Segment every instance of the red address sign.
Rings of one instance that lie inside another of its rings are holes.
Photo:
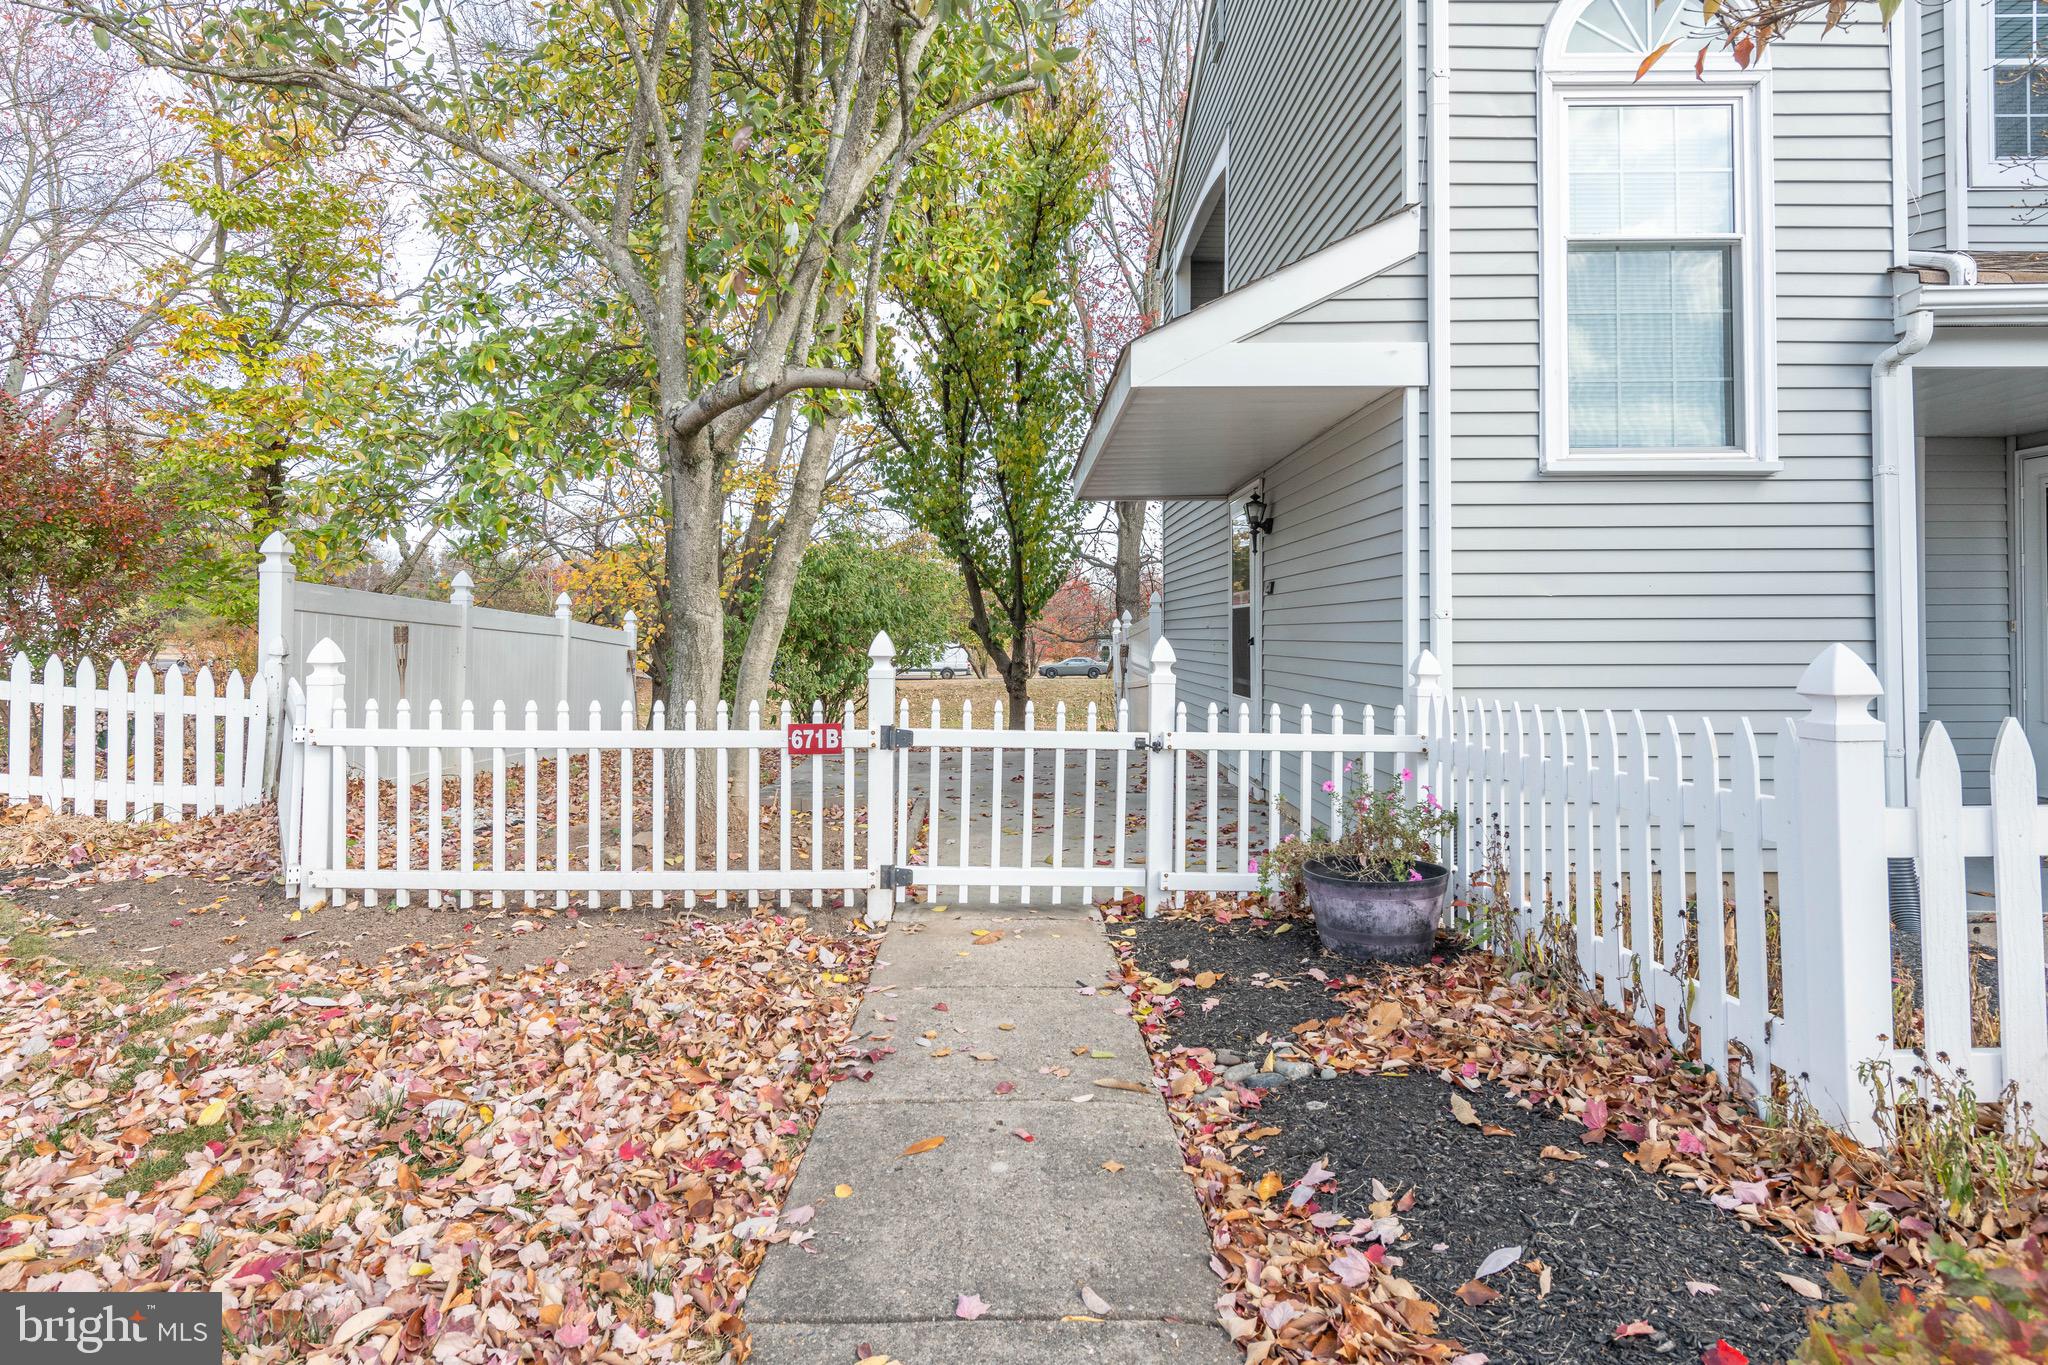
[[[786,748],[791,755],[810,756],[838,755],[844,753],[844,729],[841,723],[811,722],[789,724],[786,731]]]

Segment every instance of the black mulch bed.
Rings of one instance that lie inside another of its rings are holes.
[[[1409,1236],[1397,1249],[1406,1278],[1444,1307],[1439,1329],[1497,1365],[1528,1365],[1658,1356],[1691,1363],[1721,1338],[1759,1362],[1785,1360],[1803,1340],[1809,1302],[1780,1281],[1780,1271],[1822,1284],[1826,1265],[1785,1251],[1676,1180],[1647,1175],[1623,1160],[1621,1145],[1583,1145],[1579,1127],[1518,1106],[1505,1091],[1488,1085],[1467,1094],[1483,1123],[1510,1129],[1512,1136],[1488,1136],[1455,1120],[1448,1103],[1454,1090],[1431,1074],[1306,1079],[1265,1093],[1257,1121],[1281,1129],[1238,1159],[1248,1172],[1276,1169],[1290,1184],[1319,1157],[1336,1173],[1337,1193],[1329,1204],[1345,1216],[1369,1218],[1375,1179],[1397,1198],[1413,1190],[1414,1204],[1400,1216]],[[1285,1039],[1296,1022],[1333,1013],[1328,985],[1308,974],[1318,968],[1335,981],[1357,969],[1320,951],[1312,929],[1157,921],[1139,924],[1133,943],[1142,969],[1165,977],[1184,958],[1186,975],[1208,969],[1225,975],[1211,991],[1182,988],[1184,1014],[1170,1023],[1173,1044],[1256,1054],[1262,1042]],[[1523,1247],[1518,1264],[1487,1279],[1503,1297],[1475,1309],[1454,1296],[1491,1252],[1507,1246]],[[1656,1335],[1615,1340],[1617,1327],[1647,1320]],[[1588,1156],[1577,1163],[1541,1158],[1546,1144]],[[1550,1268],[1552,1289],[1541,1299],[1531,1259]],[[1692,1292],[1686,1282],[1714,1285],[1719,1292]]]

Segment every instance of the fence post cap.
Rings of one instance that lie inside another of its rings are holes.
[[[460,605],[469,605],[473,597],[474,580],[466,570],[458,570],[451,580],[450,602]]]
[[[1865,707],[1884,692],[1881,683],[1868,664],[1844,644],[1834,643],[1822,651],[1806,669],[1797,686],[1798,694],[1810,700],[1861,701]]]
[[[1162,665],[1170,667],[1177,659],[1177,655],[1167,638],[1163,635],[1152,645],[1151,660],[1155,666]]]
[[[345,656],[339,645],[330,637],[322,637],[307,654],[307,661],[316,676],[308,676],[311,681],[327,681],[339,677],[339,666],[345,662]]]
[[[1413,666],[1413,673],[1418,682],[1425,680],[1440,680],[1443,673],[1441,663],[1431,649],[1423,648],[1417,656]]]
[[[1120,621],[1127,630],[1132,623],[1134,619],[1129,609],[1125,608],[1120,615]]]
[[[868,652],[870,657],[875,660],[892,659],[896,656],[896,648],[885,630],[878,632]]]
[[[260,551],[267,557],[275,558],[290,555],[293,546],[281,530],[274,530],[261,542]]]
[[[571,613],[571,596],[565,591],[561,591],[554,600],[555,616],[567,619]]]
[[[630,608],[624,614],[623,620],[627,629],[631,630],[637,627],[638,619],[637,612]]]

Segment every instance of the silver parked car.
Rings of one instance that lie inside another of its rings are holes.
[[[1084,676],[1091,679],[1100,677],[1107,669],[1106,663],[1098,657],[1086,656],[1075,656],[1054,663],[1042,665],[1039,670],[1040,675],[1047,678],[1067,676]]]

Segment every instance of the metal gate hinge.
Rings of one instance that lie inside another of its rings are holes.
[[[910,749],[915,747],[915,732],[911,728],[892,725],[877,726],[876,747],[885,751]]]
[[[885,864],[879,870],[879,888],[884,889],[905,889],[913,886],[913,868],[905,865]]]

